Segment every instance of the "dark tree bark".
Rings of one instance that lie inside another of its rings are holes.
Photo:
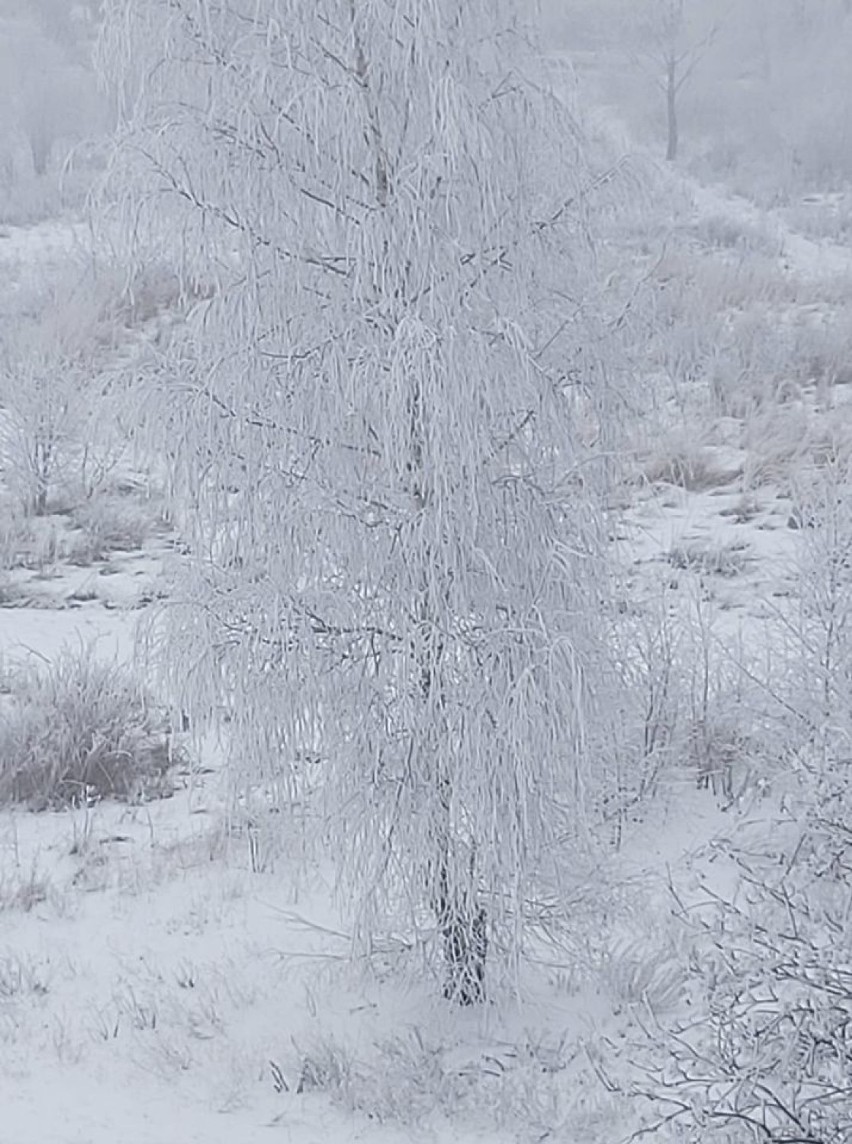
[[[439,911],[439,924],[442,936],[445,974],[443,991],[445,998],[463,1006],[480,1004],[486,1000],[485,978],[488,942],[487,937],[487,912],[482,906],[467,907],[449,899],[442,902]]]

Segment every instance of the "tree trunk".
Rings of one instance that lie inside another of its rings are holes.
[[[444,966],[445,974],[443,992],[445,998],[464,1006],[483,1003],[486,999],[485,976],[487,953],[487,913],[483,906],[467,906],[454,899],[449,891],[439,904],[439,924],[443,945]]]
[[[487,912],[477,901],[474,878],[475,862],[471,856],[469,874],[460,876],[454,853],[450,822],[450,778],[445,774],[438,779],[441,817],[435,840],[436,862],[432,900],[441,939],[444,964],[443,996],[447,999],[464,1006],[483,1003],[486,997],[485,978],[487,955]]]
[[[678,90],[677,75],[677,66],[675,60],[669,60],[667,66],[666,94],[667,108],[667,142],[666,161],[673,162],[677,159],[679,144],[679,133],[677,111],[677,94]]]
[[[50,443],[43,441],[37,441],[35,447],[35,485],[33,499],[33,511],[36,516],[46,516],[50,479],[51,455],[52,449]]]
[[[49,164],[53,140],[48,133],[35,129],[29,135],[29,143],[34,174],[39,177],[46,174]]]
[[[435,790],[438,794],[439,822],[434,841],[434,882],[432,900],[442,944],[444,971],[443,997],[465,1007],[484,1002],[487,952],[487,912],[475,901],[475,892],[465,878],[459,878],[455,861],[452,821],[453,777],[436,753]],[[421,698],[425,709],[442,710],[445,698],[439,669],[444,657],[443,638],[438,634],[440,612],[431,597],[428,579],[424,576],[419,586],[418,623],[424,634],[418,666]],[[414,378],[411,392],[409,422],[409,471],[412,475],[411,500],[418,516],[429,510],[432,499],[426,478],[426,440],[425,421],[429,411],[425,409],[419,383]],[[423,564],[428,567],[436,563],[427,547]],[[379,191],[387,183],[379,177]],[[474,870],[471,861],[470,877],[473,882]],[[381,139],[377,129],[373,137]]]

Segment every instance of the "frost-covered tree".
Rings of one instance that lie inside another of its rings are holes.
[[[716,24],[708,19],[701,6],[682,0],[643,0],[634,16],[634,29],[638,34],[638,49],[635,57],[646,69],[652,69],[654,81],[664,95],[666,108],[666,159],[671,162],[678,158],[680,143],[680,94],[704,56],[716,33]]]
[[[0,134],[10,140],[18,139],[27,146],[33,175],[45,176],[58,147],[64,159],[74,142],[100,132],[105,128],[104,112],[91,66],[91,47],[84,38],[82,26],[78,34],[71,3],[32,4],[15,7],[0,4]]]
[[[118,408],[126,405],[126,393],[112,367],[111,327],[116,315],[105,285],[95,273],[72,266],[59,273],[52,285],[22,292],[10,317],[0,360],[0,459],[6,484],[25,512],[40,515],[50,512],[57,499],[89,497],[114,465],[122,449],[116,428]]]
[[[601,652],[596,632],[604,593],[598,547],[597,469],[584,443],[602,435],[606,380],[588,219],[593,185],[576,127],[560,105],[536,84],[536,64],[516,20],[523,5],[487,0],[173,0],[108,3],[101,55],[123,95],[127,117],[115,183],[136,229],[179,251],[183,274],[212,291],[171,366],[161,371],[172,434],[180,434],[194,559],[167,619],[174,672],[195,715],[227,706],[235,776],[323,809],[343,888],[350,889],[361,936],[400,916],[438,936],[448,996],[466,1004],[483,999],[487,937],[516,959],[536,894],[558,873],[584,828],[589,784],[586,732]]]

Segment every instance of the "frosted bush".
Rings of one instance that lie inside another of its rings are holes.
[[[167,774],[173,759],[160,715],[130,670],[112,662],[98,660],[91,651],[76,653],[65,651],[43,669],[19,672],[12,685],[12,698],[0,716],[0,802],[22,802],[36,809],[82,803],[103,797],[129,799],[159,796],[168,792]]]

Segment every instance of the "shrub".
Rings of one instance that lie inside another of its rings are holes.
[[[691,491],[698,492],[728,485],[741,475],[740,469],[726,465],[711,450],[692,443],[673,440],[660,444],[653,454],[646,459],[643,466],[643,475],[650,484],[665,483]]]
[[[676,545],[667,553],[667,560],[673,567],[683,570],[691,570],[704,575],[714,575],[726,578],[736,577],[745,571],[749,562],[748,545],[743,542],[729,542],[731,543],[708,545],[698,544]]]
[[[137,799],[161,797],[169,792],[167,773],[174,759],[163,721],[149,697],[128,669],[113,662],[100,661],[89,650],[81,653],[64,652],[42,670],[28,669],[16,675],[11,702],[0,718],[0,802],[23,802],[35,809],[72,805],[100,798]]]
[[[647,1025],[645,1043],[637,1047],[635,1061],[644,1075],[634,1091],[655,1102],[659,1124],[680,1120],[683,1144],[736,1144],[760,1140],[768,1144],[845,1144],[852,1136],[852,1096],[848,1085],[852,994],[849,952],[852,935],[848,906],[849,796],[844,759],[819,773],[817,797],[802,823],[791,818],[774,823],[771,842],[729,852],[741,878],[737,893],[730,898],[709,897],[703,909],[691,902],[683,923],[694,935],[692,999],[689,1014],[676,1021]]]
[[[109,553],[137,551],[142,548],[148,536],[158,528],[158,522],[155,511],[150,507],[128,502],[122,498],[103,495],[91,499],[74,510],[71,515],[72,523],[81,530],[74,537],[69,549],[68,558],[71,563],[85,565],[105,558]]]

